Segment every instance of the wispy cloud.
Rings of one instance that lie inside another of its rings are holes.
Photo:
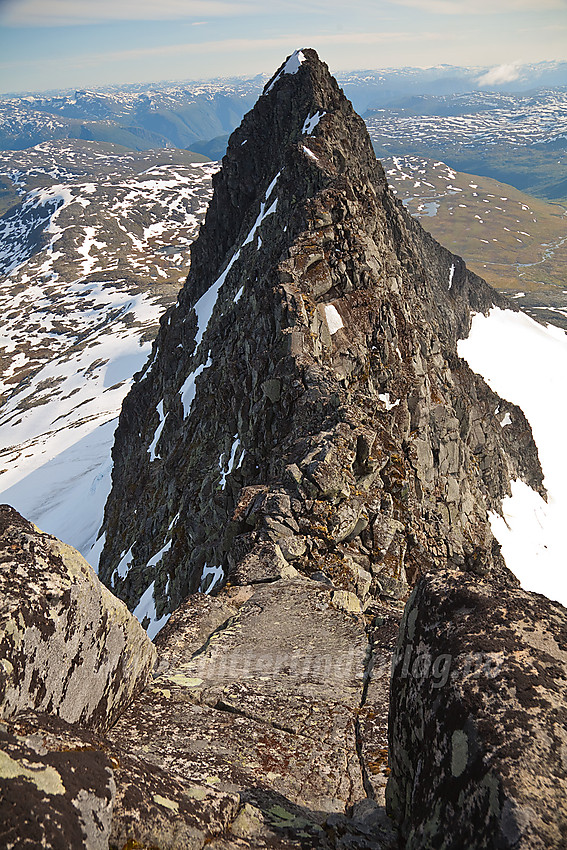
[[[446,15],[458,15],[462,16],[471,15],[478,16],[529,12],[538,13],[544,11],[567,11],[567,0],[471,0],[431,0],[389,0],[397,5],[415,8],[427,13]]]
[[[296,16],[307,13],[315,14],[344,13],[344,0],[271,0],[270,4],[262,0],[158,0],[59,0],[0,0],[0,18],[4,25],[19,26],[65,26],[81,24],[106,23],[121,20],[186,20],[196,17],[234,17],[242,14],[264,16],[284,14]],[[384,17],[383,5],[388,5],[387,0],[356,0],[357,11],[369,16],[375,16],[377,10]]]
[[[158,0],[60,0],[0,0],[0,19],[5,26],[42,26],[49,27],[110,22],[122,20],[183,20],[251,15],[287,14],[296,16],[305,13],[344,13],[344,0],[273,0],[268,4],[261,0]],[[391,6],[400,6],[438,15],[472,15],[515,14],[523,12],[567,11],[567,0],[356,0],[356,10],[374,19],[378,13],[382,18]]]
[[[4,4],[0,1],[0,13],[3,25],[16,26],[63,26],[109,22],[121,20],[173,20],[209,17],[221,17],[252,13],[258,8],[258,3],[250,0],[161,0],[157,2],[153,0],[52,0],[48,3],[44,0],[13,0]]]
[[[514,81],[520,77],[520,63],[511,63],[497,66],[491,69],[476,80],[479,86],[491,86]]]
[[[308,39],[303,35],[283,35],[275,37],[255,39],[239,38],[138,48],[100,53],[85,53],[65,60],[68,67],[85,68],[105,63],[127,62],[154,57],[171,57],[182,55],[249,53],[278,49],[283,55],[298,48],[310,46],[318,49],[327,45],[352,45],[407,44],[442,40],[442,35],[435,32],[367,32],[365,33],[349,33],[310,35]],[[6,70],[23,64],[23,61],[0,63],[0,69]],[[60,64],[60,58],[55,56],[50,59],[42,59],[43,64]]]

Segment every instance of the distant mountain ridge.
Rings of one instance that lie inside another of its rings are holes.
[[[166,86],[157,90],[149,86],[146,91],[137,93],[87,90],[52,97],[28,96],[0,100],[0,149],[23,149],[48,140],[70,138],[118,143],[138,151],[158,147],[189,147],[192,141],[231,132],[254,102],[259,92],[260,85],[251,81],[246,83],[200,85],[190,89],[182,85]]]
[[[72,91],[19,94],[0,96],[0,149],[21,149],[48,139],[63,138],[81,138],[125,144],[137,149],[170,145],[185,147],[193,142],[230,134],[253,104],[267,79],[266,74],[247,79],[232,78],[195,82],[136,84]],[[545,62],[512,67],[507,73],[510,79],[490,82],[490,70],[486,68],[467,68],[444,65],[426,69],[408,68],[345,72],[336,76],[338,81],[358,112],[362,114],[370,109],[399,106],[410,97],[448,97],[474,92],[532,92],[540,89],[567,85],[567,62]]]

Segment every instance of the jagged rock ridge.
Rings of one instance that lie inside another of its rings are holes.
[[[529,426],[519,409],[507,429],[499,424],[511,405],[496,396],[456,355],[456,338],[467,334],[471,312],[500,302],[499,296],[424,231],[391,195],[362,122],[314,52],[306,49],[283,66],[231,138],[202,232],[192,249],[192,269],[177,304],[163,319],[151,362],[125,401],[115,442],[113,484],[105,515],[106,546],[101,559],[101,577],[134,608],[151,583],[158,616],[175,608],[188,593],[207,585],[217,567],[235,583],[277,578],[293,569],[306,576],[322,573],[344,590],[359,594],[361,601],[384,594],[401,598],[423,568],[447,562],[482,571],[493,559],[494,543],[487,520],[487,507],[497,508],[514,475],[541,489],[541,474]]]

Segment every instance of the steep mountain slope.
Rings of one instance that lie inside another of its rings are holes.
[[[101,578],[148,622],[161,621],[190,592],[217,584],[222,576],[234,584],[271,580],[291,571],[332,583],[366,602],[373,597],[402,598],[421,571],[447,562],[484,571],[500,557],[487,520],[487,508],[497,510],[513,476],[541,489],[541,473],[529,426],[520,410],[494,394],[456,355],[456,339],[467,334],[471,308],[484,311],[500,297],[420,228],[390,193],[363,123],[312,51],[292,56],[232,137],[201,234],[193,247],[191,273],[175,307],[163,319],[150,363],[125,400],[116,434],[112,490],[105,512],[106,545],[101,557]],[[513,426],[502,428],[512,412]]]
[[[529,196],[508,185],[483,177],[457,172],[442,162],[408,156],[382,159],[389,184],[406,207],[437,240],[465,258],[467,264],[493,286],[518,299],[518,306],[534,318],[567,329],[567,238],[566,234],[567,212],[564,203],[549,203]]]
[[[458,352],[478,374],[482,375],[493,390],[519,404],[529,420],[538,449],[547,495],[545,501],[522,481],[512,481],[512,496],[503,500],[502,513],[491,513],[491,527],[500,544],[507,564],[521,581],[524,588],[542,594],[567,605],[567,573],[565,569],[564,526],[567,503],[567,456],[564,450],[563,424],[567,411],[567,400],[559,388],[563,386],[567,359],[567,335],[563,330],[536,322],[523,313],[495,308],[487,315],[474,315],[469,337],[459,341]],[[502,423],[508,428],[508,416]]]
[[[146,362],[161,312],[174,301],[189,264],[188,249],[199,228],[211,193],[210,178],[217,165],[193,163],[190,154],[180,151],[163,151],[135,154],[92,142],[50,142],[28,151],[0,155],[0,171],[16,185],[20,200],[0,218],[0,305],[3,315],[0,354],[0,486],[1,497],[43,528],[76,546],[96,566],[96,553],[89,552],[102,522],[104,503],[109,491],[113,433],[122,400],[133,376]]]

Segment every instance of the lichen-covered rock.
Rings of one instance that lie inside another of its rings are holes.
[[[170,660],[166,670],[157,676],[108,734],[113,741],[127,740],[131,752],[202,785],[215,779],[219,789],[242,794],[258,786],[295,804],[319,812],[341,811],[364,796],[355,735],[356,714],[361,699],[368,646],[364,621],[333,606],[332,590],[310,581],[279,581],[259,586],[228,620],[220,624],[196,650],[193,642],[194,626],[189,621],[186,657],[167,648],[174,639],[179,648],[183,645],[184,620],[180,618],[176,629],[162,639],[163,650]],[[191,598],[183,606],[190,612]]]
[[[392,601],[388,604],[372,608],[372,617],[368,629],[371,652],[363,697],[357,720],[357,736],[363,774],[364,787],[369,797],[377,803],[384,806],[386,785],[389,772],[388,739],[388,718],[390,679],[392,656],[396,643],[403,607],[401,603]]]
[[[330,585],[304,579],[225,587],[216,598],[198,594],[188,597],[156,639],[158,658],[155,678],[109,733],[109,749],[150,763],[173,779],[240,798],[241,806],[224,837],[211,842],[212,847],[288,848],[302,844],[324,848],[394,848],[395,839],[391,824],[385,816],[383,791],[387,769],[387,694],[392,650],[402,605],[374,601],[364,615],[336,604],[335,595],[343,593]],[[361,814],[370,797],[376,799],[372,806]],[[117,797],[121,794],[117,771]]]
[[[115,744],[97,734],[51,716],[27,712],[11,722],[0,724],[0,845],[4,848],[52,848],[56,850],[122,850],[126,847],[148,847],[164,850],[200,850],[216,836],[224,835],[239,811],[239,796],[218,791],[214,783],[199,785],[169,773],[128,752],[128,740]]]
[[[122,850],[126,847],[145,847],[163,850],[198,850],[210,844],[214,837],[225,834],[237,815],[240,801],[238,795],[219,791],[214,782],[198,784],[148,762],[142,758],[130,755],[129,743],[126,739],[122,744],[103,742],[112,753],[115,764],[116,795],[113,810],[110,834],[110,847]]]
[[[108,728],[145,684],[153,668],[156,655],[155,650],[144,631],[122,602],[114,597],[99,581],[92,569],[78,552],[49,535],[40,532],[9,506],[0,506],[0,717],[9,718],[25,709],[36,709],[96,729]]]
[[[324,848],[392,848],[393,832],[383,811],[383,799],[363,811],[371,786],[365,781],[366,767],[360,750],[365,746],[373,759],[377,735],[385,739],[387,710],[382,702],[368,738],[358,725],[363,703],[369,716],[375,708],[374,693],[365,701],[374,674],[383,682],[388,678],[391,649],[375,643],[376,657],[372,655],[358,598],[350,593],[358,606],[337,606],[333,595],[343,591],[303,579],[225,588],[217,597],[189,596],[156,640],[159,656],[155,678],[108,734],[110,748],[151,764],[175,780],[228,795],[238,795],[241,805],[222,837],[212,841],[211,847],[287,848],[300,845]],[[373,603],[385,621],[392,615],[392,604]]]
[[[567,847],[567,611],[559,604],[524,590],[504,567],[485,577],[470,571],[441,571],[422,578],[408,601],[396,651],[391,690],[390,764],[392,770],[387,791],[389,810],[401,828],[407,850],[446,850],[492,848],[523,850],[557,850]]]
[[[112,758],[98,746],[92,734],[70,726],[56,718],[34,716],[20,719],[10,724],[0,722],[0,845],[7,850],[38,850],[42,848],[50,850],[108,850],[111,819],[116,790]]]

